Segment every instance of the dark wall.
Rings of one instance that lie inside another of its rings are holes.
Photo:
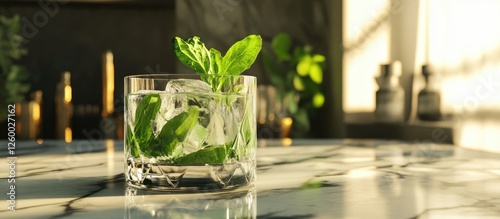
[[[176,0],[176,17],[177,21],[176,32],[181,37],[186,38],[198,35],[208,48],[217,48],[223,53],[235,42],[250,34],[258,34],[262,36],[265,46],[270,46],[273,37],[282,32],[289,34],[298,45],[312,45],[315,53],[324,54],[328,58],[329,46],[331,42],[329,18],[332,12],[329,8],[331,0],[232,0],[217,0],[213,1],[195,0]],[[341,99],[326,93],[327,104],[317,112],[319,116],[312,115],[311,137],[336,137],[337,130],[330,129],[333,111],[332,107],[334,102],[341,105]],[[256,61],[244,74],[257,76],[259,85],[270,84],[270,79],[265,70],[261,56]],[[324,72],[325,76],[323,85],[325,93],[330,90],[332,85],[328,83],[332,77],[329,73],[332,66],[328,63]],[[178,63],[178,72],[190,72],[188,68]],[[338,25],[339,34],[342,27]],[[339,117],[338,122],[344,121]],[[336,108],[342,109],[341,106]]]
[[[55,88],[64,70],[72,72],[73,104],[77,107],[83,105],[92,105],[100,108],[102,104],[102,53],[108,50],[112,50],[114,54],[115,76],[115,97],[118,101],[118,108],[122,107],[123,89],[123,77],[127,75],[156,71],[158,67],[163,72],[175,72],[175,61],[171,45],[171,40],[174,35],[175,25],[175,3],[155,4],[97,4],[77,3],[59,4],[57,11],[52,6],[52,12],[40,6],[36,0],[26,3],[12,3],[0,2],[0,14],[9,17],[18,13],[23,19],[23,34],[29,54],[21,61],[28,69],[31,76],[29,80],[33,91],[38,90],[43,90],[43,123],[42,138],[54,138],[55,104]],[[93,123],[74,127],[73,131],[75,138],[80,138],[82,129],[98,128],[98,124]]]
[[[274,36],[283,32],[289,34],[300,45],[310,45],[314,47],[314,51],[321,54],[327,54],[328,42],[328,13],[327,4],[328,0],[243,0],[235,1],[218,0],[214,1],[192,0],[176,0],[176,17],[177,21],[176,32],[181,37],[186,38],[198,35],[208,47],[218,48],[223,53],[235,42],[250,34],[257,34],[261,35],[265,44],[269,44]],[[270,82],[262,62],[259,58],[245,74],[257,76],[259,84],[269,84]],[[181,72],[191,71],[179,62],[177,67]]]

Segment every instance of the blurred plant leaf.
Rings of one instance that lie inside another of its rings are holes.
[[[317,92],[313,97],[313,107],[318,108],[322,107],[324,104],[325,99],[324,95],[321,92]]]
[[[302,108],[300,109],[298,109],[294,116],[294,124],[296,124],[296,128],[295,126],[296,131],[301,132],[306,132],[310,130],[310,124],[308,114],[306,110]]]
[[[285,98],[285,103],[287,102],[288,107],[288,111],[292,114],[294,114],[296,113],[298,109],[298,105],[296,101],[295,100],[295,96],[294,92],[288,92]]]
[[[279,87],[283,87],[285,84],[286,78],[286,74],[285,74],[278,70],[276,66],[273,63],[272,57],[269,53],[265,52],[264,52],[262,56],[264,64],[264,66],[266,70],[269,74],[271,82],[276,86]]]
[[[300,77],[296,75],[295,77],[294,75],[293,84],[295,89],[299,91],[303,91],[304,89],[304,85],[301,78]]]
[[[23,47],[23,38],[21,35],[21,22],[20,17],[17,15],[10,18],[4,16],[0,16],[0,105],[5,106],[14,103],[23,101],[27,92],[30,90],[30,84],[24,81],[29,78],[29,74],[26,68],[16,63],[23,55],[26,55],[28,51]],[[6,109],[7,107],[0,108],[0,121],[6,119],[7,114]]]
[[[318,84],[321,84],[323,79],[323,72],[321,66],[319,66],[319,64],[314,63],[310,65],[309,74],[311,80]]]
[[[316,63],[323,62],[325,61],[325,57],[322,55],[316,54],[312,57],[313,61],[314,62],[318,62]]]
[[[289,53],[290,50],[292,45],[292,40],[289,35],[288,35],[284,33],[280,33],[274,37],[271,44],[274,51],[280,61],[288,61],[292,59],[292,57]]]
[[[303,56],[305,55],[305,52],[303,48],[301,47],[296,47],[294,50],[294,57],[296,60],[300,60],[302,57]]]
[[[308,55],[304,55],[300,60],[298,64],[296,69],[297,73],[301,76],[307,76],[310,72],[311,65],[313,64],[311,57]]]
[[[299,46],[293,47],[293,40],[289,35],[283,34],[278,34],[273,39],[271,43],[273,53],[264,54],[263,58],[265,68],[269,75],[272,83],[278,90],[278,96],[284,96],[283,101],[284,109],[288,115],[294,118],[292,137],[308,136],[310,129],[310,117],[314,116],[315,110],[323,106],[325,101],[325,98],[322,92],[323,72],[325,66],[326,56],[313,53],[313,48],[309,45]],[[290,54],[291,50],[294,53]]]

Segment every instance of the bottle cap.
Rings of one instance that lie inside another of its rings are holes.
[[[427,65],[422,65],[422,75],[427,76],[429,76],[431,73],[431,68],[430,66],[426,64]]]
[[[388,64],[384,64],[380,65],[380,73],[381,77],[389,77],[391,74],[391,66]]]

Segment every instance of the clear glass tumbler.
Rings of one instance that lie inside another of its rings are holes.
[[[154,74],[150,75],[137,75],[125,77],[125,113],[125,175],[128,186],[139,189],[175,192],[188,192],[221,191],[252,185],[255,179],[256,159],[256,121],[255,114],[256,78],[252,76],[208,75],[202,76],[194,74]]]

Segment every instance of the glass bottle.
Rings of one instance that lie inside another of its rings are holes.
[[[376,107],[375,112],[376,120],[380,122],[404,122],[404,89],[400,85],[399,81],[401,73],[401,64],[399,61],[395,61],[392,65],[390,64],[385,64],[381,65],[380,76],[376,78],[377,83],[379,88],[376,92]]]
[[[435,75],[431,71],[429,65],[422,65],[422,74],[425,79],[425,87],[419,92],[418,96],[417,115],[420,120],[427,121],[437,121],[441,119],[441,115],[440,106],[441,99],[440,94],[438,90]]]

